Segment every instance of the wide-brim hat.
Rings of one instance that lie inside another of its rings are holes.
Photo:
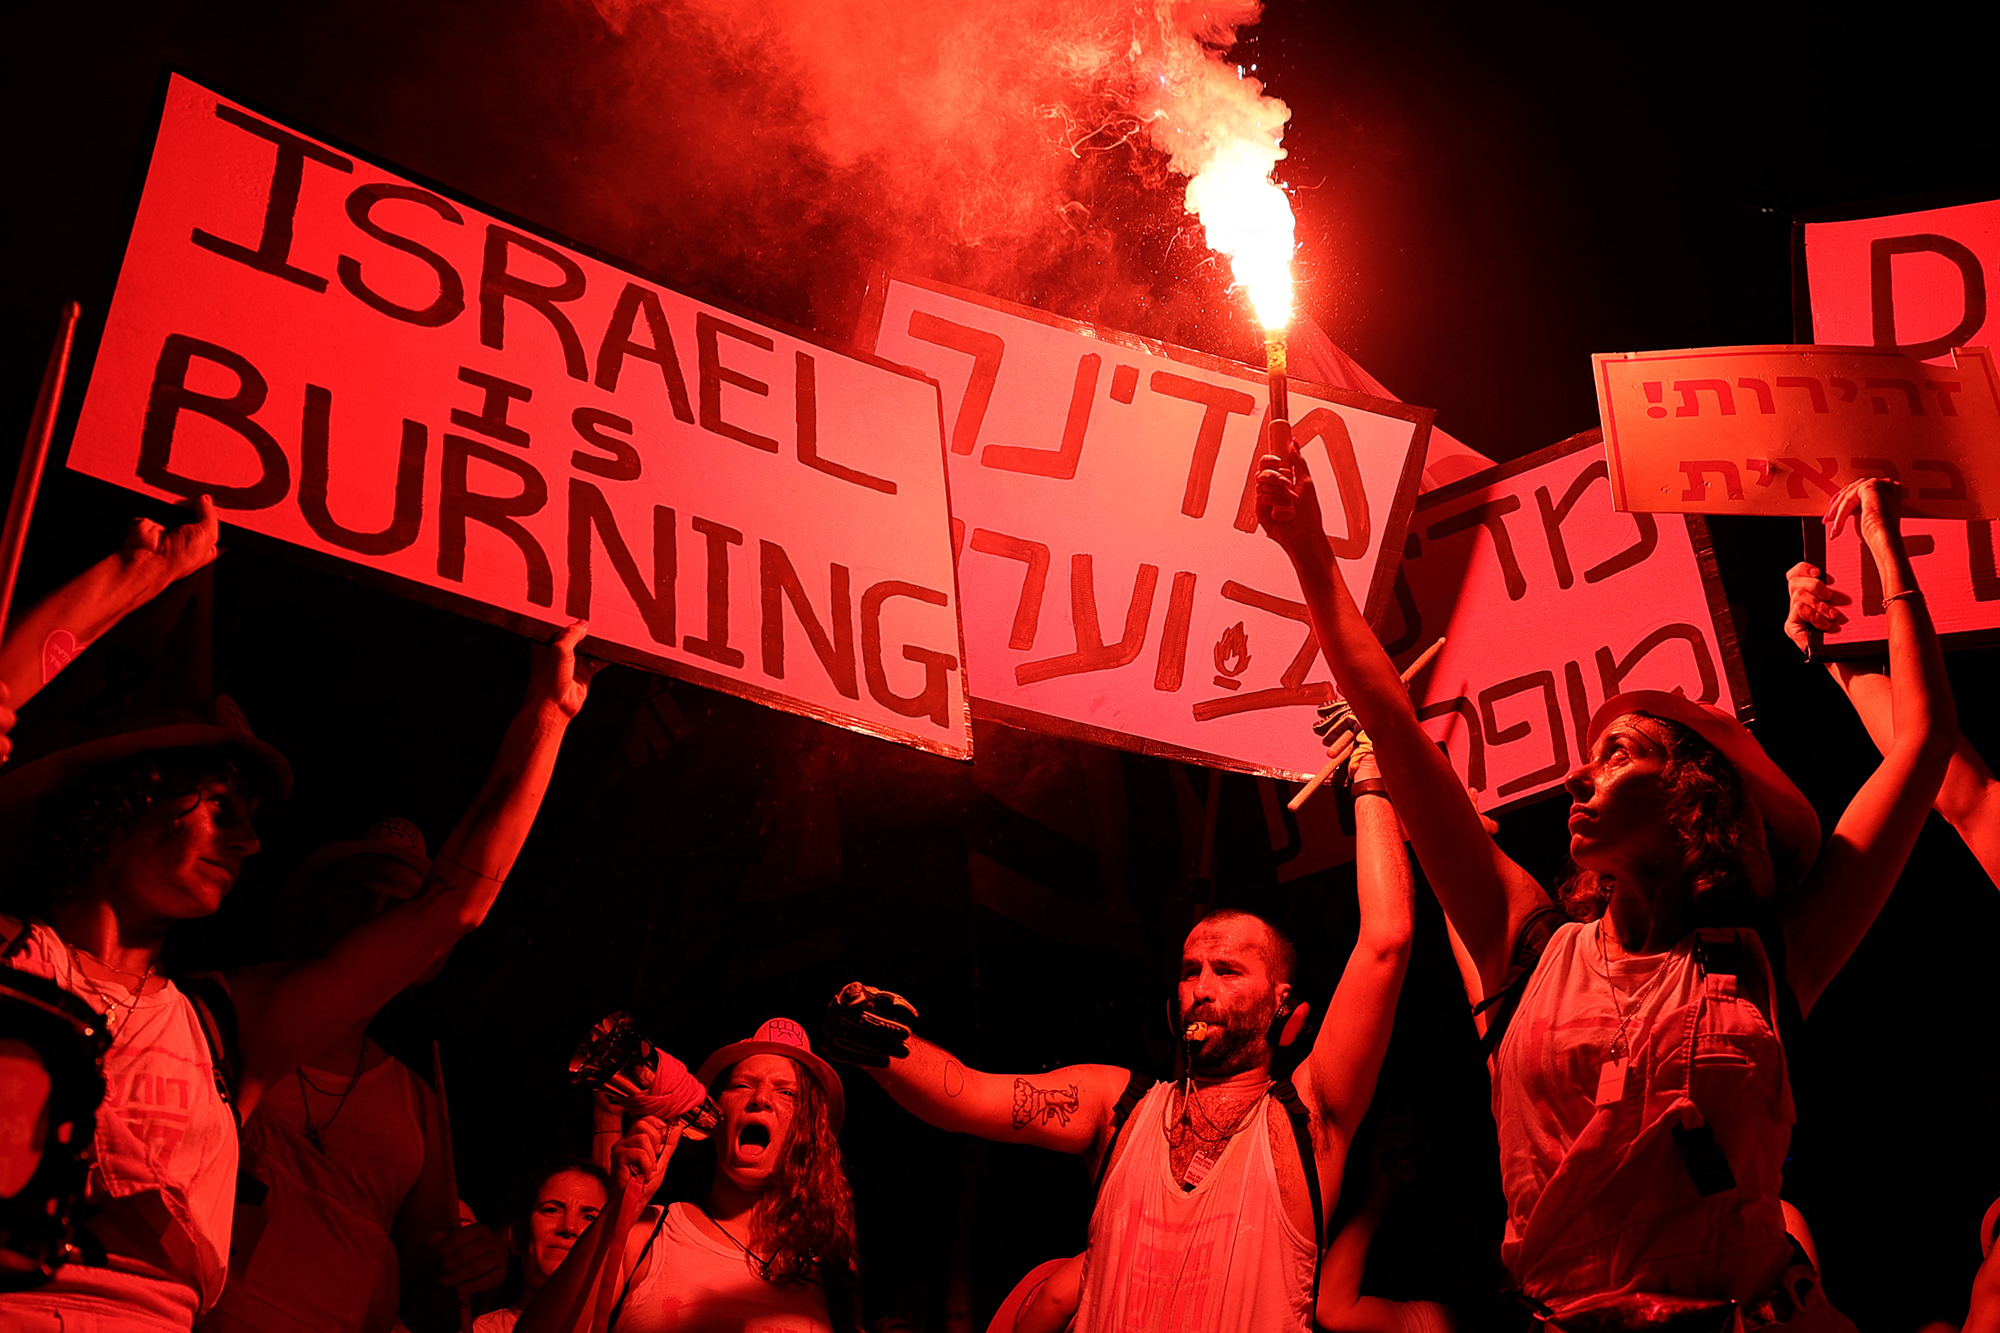
[[[392,857],[410,866],[420,875],[428,875],[432,863],[422,831],[414,822],[398,817],[386,817],[377,821],[358,837],[324,844],[307,855],[287,876],[283,892],[301,891],[326,867],[357,856],[379,855]]]
[[[411,867],[421,877],[427,877],[432,864],[423,832],[413,821],[391,816],[376,821],[357,838],[341,840],[322,845],[306,856],[287,876],[280,890],[272,920],[272,934],[283,945],[292,946],[305,908],[306,893],[318,875],[331,866],[354,857],[371,855],[391,857]]]
[[[266,788],[262,795],[288,796],[294,779],[289,764],[275,748],[255,736],[240,708],[227,695],[217,695],[207,707],[170,706],[122,716],[104,732],[9,770],[0,770],[0,812],[13,812],[33,804],[74,779],[103,764],[147,752],[187,748],[226,749],[247,762],[248,775]]]
[[[1590,746],[1618,716],[1636,713],[1653,715],[1686,726],[1715,748],[1735,769],[1743,784],[1754,843],[1766,849],[1767,865],[1750,865],[1752,887],[1763,897],[1790,890],[1805,876],[1821,850],[1822,830],[1816,811],[1804,794],[1772,760],[1748,730],[1730,714],[1714,706],[1693,701],[1678,692],[1643,690],[1624,692],[1607,700],[1591,717],[1586,745]]]
[[[705,1059],[697,1071],[696,1078],[706,1089],[727,1068],[752,1055],[767,1054],[785,1056],[795,1060],[818,1082],[827,1100],[830,1127],[837,1133],[844,1120],[844,1090],[839,1075],[829,1064],[812,1052],[808,1035],[800,1024],[787,1018],[775,1017],[764,1021],[752,1038],[724,1046]]]

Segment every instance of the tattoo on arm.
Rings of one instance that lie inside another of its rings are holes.
[[[948,1097],[956,1098],[962,1093],[965,1082],[963,1067],[954,1060],[947,1060],[943,1073],[943,1085]]]
[[[1016,1078],[1014,1084],[1013,1126],[1018,1130],[1027,1128],[1038,1119],[1044,1125],[1054,1122],[1066,1127],[1080,1106],[1079,1084],[1072,1083],[1066,1088],[1038,1088],[1025,1078]]]

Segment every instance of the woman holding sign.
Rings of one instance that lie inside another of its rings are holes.
[[[1807,1012],[1862,938],[1897,878],[1947,769],[1956,723],[1937,639],[1901,540],[1893,483],[1867,479],[1841,492],[1826,515],[1836,532],[1856,512],[1889,604],[1895,738],[1823,847],[1814,809],[1733,717],[1680,696],[1640,690],[1610,698],[1590,720],[1587,759],[1568,776],[1571,873],[1558,890],[1566,912],[1492,841],[1444,755],[1423,729],[1395,669],[1361,615],[1332,560],[1311,478],[1295,447],[1264,458],[1258,477],[1260,521],[1293,560],[1322,649],[1368,734],[1420,861],[1478,973],[1509,1217],[1501,1254],[1522,1294],[1552,1315],[1614,1328],[1712,1304],[1720,1328],[1734,1302],[1748,1328],[1783,1322],[1792,1330],[1848,1329],[1785,1228],[1777,1190],[1794,1114],[1777,1019],[1780,976]]]
[[[266,1091],[424,973],[489,911],[535,818],[567,725],[584,701],[592,666],[574,655],[586,627],[579,622],[538,652],[530,684],[479,797],[448,839],[418,894],[353,929],[322,958],[275,967],[170,979],[161,964],[166,935],[177,924],[217,912],[259,842],[255,826],[262,805],[288,792],[291,770],[276,750],[255,738],[229,700],[127,717],[100,735],[0,775],[0,811],[10,892],[0,919],[0,963],[52,981],[102,1015],[108,1095],[97,1117],[91,1177],[93,1210],[69,1260],[34,1272],[0,1271],[0,1328],[186,1330],[218,1301],[227,1273],[238,1172],[238,1125]],[[175,535],[212,559],[216,520],[205,505],[201,521]]]

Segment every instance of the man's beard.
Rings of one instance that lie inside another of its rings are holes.
[[[1267,1002],[1258,1005],[1252,1010],[1226,1015],[1220,1025],[1214,1014],[1194,1021],[1206,1021],[1219,1028],[1220,1035],[1191,1049],[1190,1068],[1195,1074],[1232,1074],[1268,1059],[1268,1030],[1275,1017],[1275,1005]]]

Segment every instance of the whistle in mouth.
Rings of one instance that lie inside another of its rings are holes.
[[[1186,1027],[1184,1038],[1188,1043],[1198,1043],[1204,1041],[1209,1031],[1211,1025],[1205,1022],[1191,1022]]]

